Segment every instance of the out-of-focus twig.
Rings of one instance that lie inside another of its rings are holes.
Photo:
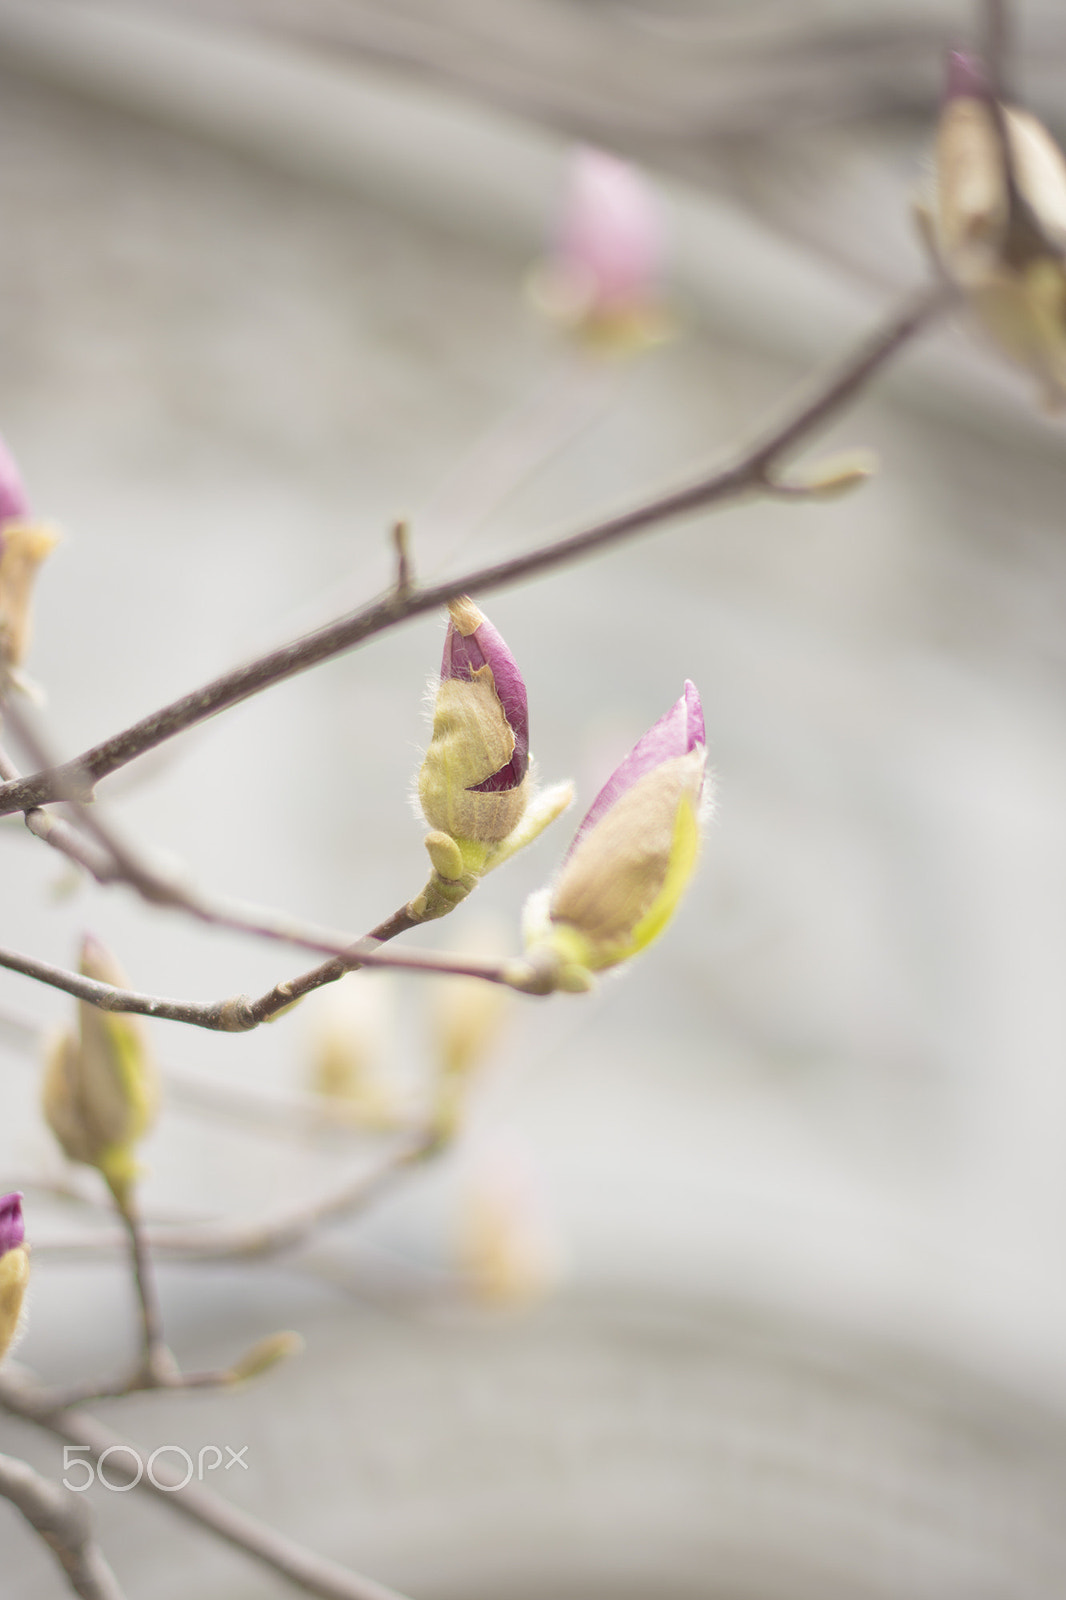
[[[146,1453],[84,1412],[73,1409],[47,1409],[28,1386],[6,1374],[0,1378],[0,1408],[42,1428],[83,1451],[97,1465],[106,1450],[109,1481],[124,1480],[137,1490],[161,1498],[171,1509],[240,1550],[319,1600],[405,1600],[397,1591],[322,1557],[199,1485],[184,1484],[182,1476],[157,1458],[150,1473],[145,1468]],[[91,1593],[91,1600],[120,1600],[117,1590]]]
[[[72,1591],[84,1600],[123,1600],[122,1592],[114,1575],[93,1538],[88,1508],[83,1502],[40,1475],[25,1462],[0,1453],[0,1495],[14,1505],[51,1551],[63,1570]]]

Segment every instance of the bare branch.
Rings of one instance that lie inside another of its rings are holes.
[[[84,1600],[124,1600],[119,1585],[92,1536],[88,1509],[82,1500],[64,1492],[55,1484],[41,1476],[27,1464],[15,1458],[0,1454],[0,1495],[10,1501],[40,1536],[62,1567],[72,1591]]]
[[[313,1552],[198,1485],[182,1486],[182,1476],[157,1459],[150,1474],[142,1471],[135,1489],[164,1500],[170,1508],[248,1555],[320,1600],[405,1600],[396,1591]],[[91,1417],[75,1410],[49,1410],[29,1388],[7,1375],[0,1377],[0,1407],[85,1450],[96,1463],[106,1450],[114,1450],[107,1460],[107,1471],[113,1482],[124,1478],[132,1483],[145,1454]],[[88,1600],[122,1600],[115,1589],[88,1593]]]
[[[396,589],[359,610],[211,681],[59,767],[0,785],[0,816],[63,798],[90,799],[96,782],[185,730],[408,619],[437,609],[460,594],[489,592],[567,564],[654,527],[762,491],[774,465],[845,406],[894,355],[949,305],[953,292],[940,282],[913,296],[846,359],[790,409],[783,422],[726,468],[572,535],[503,562],[479,568],[435,586],[400,593]]]

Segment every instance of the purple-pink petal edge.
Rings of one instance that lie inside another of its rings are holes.
[[[21,1207],[22,1193],[16,1192],[0,1197],[0,1257],[21,1245],[24,1239],[25,1231]]]
[[[962,51],[953,50],[948,53],[946,69],[945,99],[966,98],[987,99],[989,94],[988,82],[983,62],[978,56]]]
[[[0,530],[6,522],[27,517],[29,513],[29,504],[19,470],[14,459],[4,441],[0,435]]]
[[[529,740],[528,707],[525,684],[513,656],[498,631],[486,618],[470,635],[463,635],[453,622],[449,620],[441,671],[442,681],[455,678],[472,679],[476,672],[487,665],[492,672],[495,688],[507,721],[515,737],[515,748],[508,763],[478,785],[471,786],[471,792],[499,792],[517,787],[525,777],[529,764]]]
[[[686,680],[682,696],[648,731],[636,744],[598,793],[576,833],[567,856],[571,855],[580,841],[602,818],[621,797],[648,773],[664,762],[687,754],[706,743],[705,728],[699,693],[692,681]]]

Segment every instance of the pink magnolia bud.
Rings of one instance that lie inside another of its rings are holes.
[[[524,683],[513,657],[499,634],[469,598],[452,602],[434,714],[433,734],[419,777],[419,796],[424,814],[432,829],[431,856],[445,867],[452,858],[455,866],[443,876],[458,878],[465,872],[483,870],[489,851],[514,832],[523,816],[530,793],[528,708]]]
[[[0,1198],[0,1359],[7,1351],[13,1342],[19,1326],[29,1271],[29,1255],[24,1236],[25,1232],[21,1208],[21,1193],[12,1193]]]
[[[534,288],[542,309],[595,345],[625,350],[655,342],[663,336],[665,324],[659,308],[659,279],[662,251],[662,224],[650,189],[635,167],[598,149],[579,148],[572,159],[562,220],[552,255],[536,277]]]
[[[687,681],[683,695],[637,744],[599,792],[576,835],[556,883],[546,899],[532,905],[527,926],[530,955],[546,950],[559,959],[561,987],[580,987],[580,975],[617,964],[642,950],[661,932],[672,915],[698,858],[699,816],[704,787],[705,733],[700,699],[694,685]]]

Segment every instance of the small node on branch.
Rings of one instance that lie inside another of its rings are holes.
[[[410,552],[410,528],[406,519],[397,519],[392,526],[391,533],[396,555],[396,570],[395,593],[400,598],[407,598],[413,586],[413,569]]]

